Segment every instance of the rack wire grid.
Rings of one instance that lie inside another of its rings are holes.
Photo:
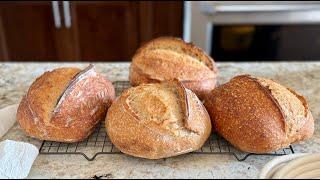
[[[121,152],[113,145],[108,137],[105,128],[105,124],[102,120],[95,131],[85,140],[81,142],[75,143],[65,143],[49,141],[43,141],[39,151],[40,154],[53,155],[76,154],[82,155],[89,161],[93,161],[98,155],[103,154],[121,154]],[[196,154],[227,154],[232,155],[239,161],[243,161],[252,155],[259,155],[278,156],[290,154],[294,154],[294,150],[291,145],[288,147],[274,152],[262,154],[258,154],[250,153],[243,152],[235,148],[223,138],[214,133],[210,137],[202,148],[191,153]],[[127,81],[113,81],[116,91],[116,95],[119,96],[122,91],[130,87],[130,83]]]

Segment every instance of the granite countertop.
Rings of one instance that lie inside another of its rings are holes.
[[[243,162],[239,162],[232,155],[210,155],[188,154],[162,160],[149,160],[136,158],[121,154],[114,155],[100,155],[93,161],[87,161],[84,157],[77,155],[39,155],[34,164],[28,178],[91,178],[95,176],[102,176],[106,178],[257,178],[260,170],[264,164],[273,158],[269,156],[251,156]],[[258,63],[233,63],[218,63],[219,72],[219,83],[223,83],[227,81],[232,77],[239,74],[251,74],[271,78],[285,85],[294,89],[306,97],[316,122],[315,134],[310,140],[293,145],[295,152],[320,152],[320,128],[319,124],[320,114],[320,62],[300,62]],[[58,67],[69,66],[84,68],[89,63],[2,63],[0,66],[0,109],[8,105],[18,103],[36,77],[40,75],[45,71]],[[94,63],[97,69],[112,81],[128,79],[128,71],[129,63]],[[28,142],[40,147],[41,141],[27,137],[16,123],[13,128],[0,140],[10,139]]]

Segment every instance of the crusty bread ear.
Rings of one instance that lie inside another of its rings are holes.
[[[144,44],[143,46],[139,48],[135,54],[137,56],[145,51],[151,51],[157,49],[161,49],[174,51],[178,53],[183,54],[190,56],[203,63],[213,71],[217,71],[215,64],[212,58],[206,54],[203,50],[191,43],[187,43],[182,40],[182,39],[174,37],[168,37],[170,36],[166,37],[161,37],[154,39],[153,40],[149,42]]]
[[[201,99],[208,92],[214,88],[216,84],[218,71],[214,62],[204,51],[190,43],[186,43],[182,40],[178,38],[168,37],[161,37],[150,41],[138,49],[132,59],[132,62],[130,66],[130,71],[129,78],[132,85],[134,86],[145,83],[151,83],[165,81],[163,80],[177,79],[183,83],[187,88],[193,90]]]
[[[110,81],[109,81],[100,74],[96,72],[94,66],[90,66],[82,71],[76,68],[59,68],[50,72],[46,72],[35,81],[30,87],[27,93],[22,100],[17,111],[17,119],[22,129],[24,129],[28,135],[43,140],[49,140],[63,142],[75,142],[84,140],[94,129],[97,123],[105,117],[107,110],[115,96],[115,91]]]
[[[193,92],[185,88],[179,81],[174,80],[166,82],[151,84],[145,84],[126,90],[112,105],[107,113],[106,122],[106,127],[108,135],[114,145],[121,151],[130,155],[151,159],[156,159],[173,156],[193,151],[199,149],[210,135],[211,129],[211,125],[209,116],[201,102]]]
[[[302,129],[311,114],[306,101],[303,96],[299,95],[293,90],[287,88],[269,79],[261,78],[257,78],[257,81],[270,92],[270,95],[275,98],[275,102],[276,102],[284,117],[285,121],[285,130],[287,137],[289,141],[294,142],[301,137],[296,136],[300,129]],[[310,133],[305,135],[309,138]]]
[[[256,153],[262,153],[271,152],[286,147],[292,143],[300,141],[311,137],[314,131],[314,121],[310,111],[304,98],[293,91],[271,80],[263,78],[255,77],[248,75],[241,75],[233,78],[228,83],[224,84],[213,90],[211,94],[206,97],[205,101],[205,105],[211,117],[216,131],[232,144],[240,149],[244,151]]]

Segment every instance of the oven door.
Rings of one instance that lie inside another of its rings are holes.
[[[239,47],[239,49],[253,45],[249,45],[250,39],[256,43],[269,43],[272,47],[272,43],[277,42],[284,50],[277,48],[269,49],[273,54],[270,58],[281,59],[280,56],[287,57],[285,51],[291,51],[287,45],[295,42],[295,38],[298,43],[299,37],[309,34],[308,38],[301,38],[301,46],[313,45],[312,49],[314,49],[318,42],[317,37],[320,33],[318,25],[320,22],[320,2],[314,1],[295,1],[291,2],[287,1],[261,1],[257,2],[249,1],[219,1],[205,2],[187,2],[185,5],[185,15],[184,40],[191,41],[205,50],[209,54],[214,55],[214,50],[219,49],[214,47],[223,46],[218,44],[217,38],[221,41],[226,41],[220,37],[214,37],[213,36],[229,32],[241,32],[243,37],[247,37]],[[271,37],[268,42],[264,41],[263,35]],[[269,34],[265,34],[267,29],[271,30]],[[279,55],[274,55],[276,50]],[[311,38],[313,42],[306,40]],[[311,34],[316,35],[313,39]],[[229,49],[233,46],[229,44]],[[255,32],[253,34],[249,32]]]

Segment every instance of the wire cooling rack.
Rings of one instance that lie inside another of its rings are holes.
[[[112,144],[107,135],[105,130],[104,121],[101,122],[93,133],[85,140],[81,142],[75,143],[65,143],[49,141],[43,141],[39,151],[40,154],[53,155],[74,154],[78,154],[83,156],[89,161],[93,161],[98,155],[103,154],[121,154],[121,152]],[[235,148],[229,143],[224,139],[216,134],[212,134],[212,136],[210,137],[202,148],[192,153],[195,154],[227,154],[232,155],[239,161],[243,161],[252,155],[261,155],[278,156],[290,154],[294,154],[294,150],[292,146],[271,153],[261,154],[247,153],[240,151]],[[116,91],[116,95],[119,96],[122,91],[130,87],[129,81],[117,81],[113,83],[115,87]]]

